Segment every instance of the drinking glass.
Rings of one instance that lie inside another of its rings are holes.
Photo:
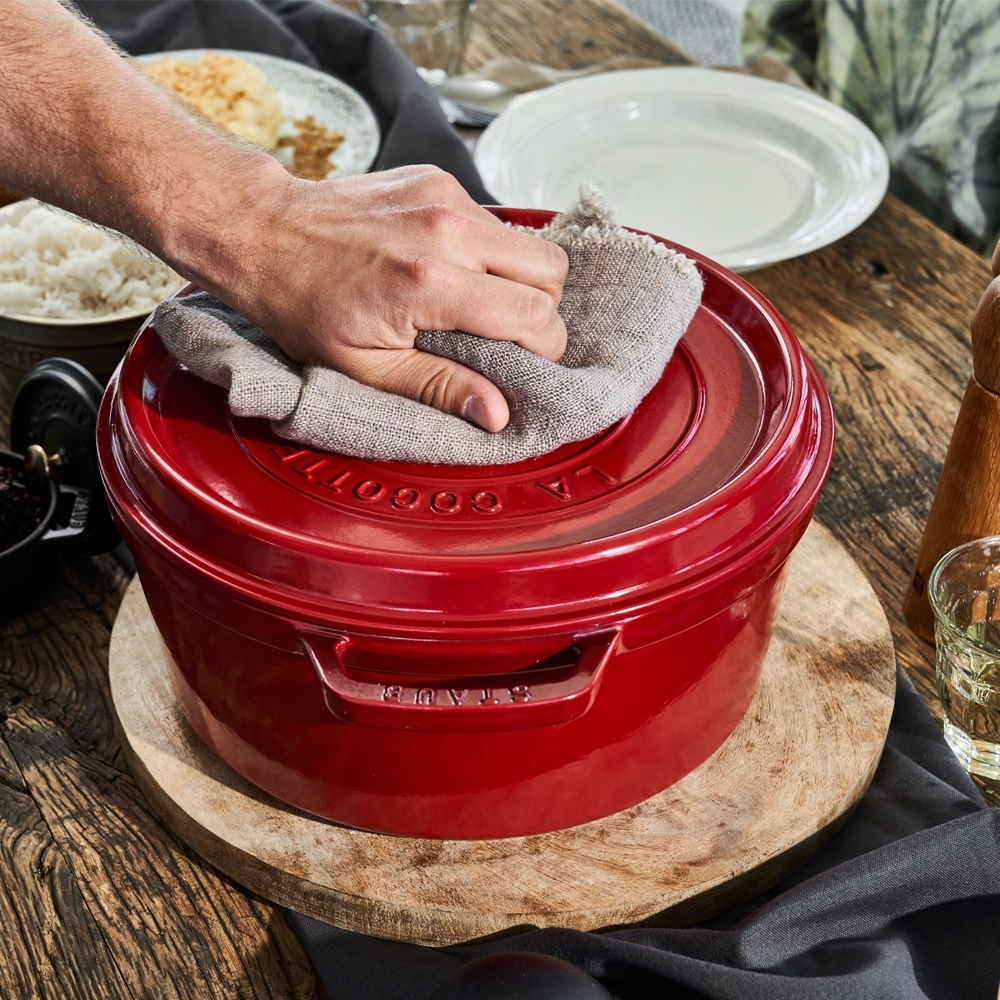
[[[967,771],[993,779],[1000,779],[1000,535],[972,541],[953,549],[940,560],[931,574],[928,591],[935,618],[937,688],[943,709],[945,738]]]
[[[362,13],[396,42],[430,83],[436,84],[455,74],[465,48],[476,0],[361,0]]]

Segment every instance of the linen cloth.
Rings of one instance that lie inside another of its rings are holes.
[[[622,930],[596,934],[550,928],[519,934],[482,945],[434,949],[380,940],[338,929],[295,913],[286,914],[319,974],[330,1000],[426,1000],[450,971],[478,955],[515,950],[543,952],[567,960],[596,977],[621,1000],[996,1000],[1000,973],[1000,809],[989,809],[944,742],[935,723],[907,678],[899,671],[895,707],[884,753],[870,788],[842,830],[804,866],[756,900],[695,928]]]
[[[154,326],[170,352],[196,375],[227,390],[230,409],[236,416],[268,418],[278,436],[313,447],[372,460],[483,466],[506,464],[546,454],[563,444],[592,437],[632,411],[657,381],[699,305],[703,281],[692,260],[646,237],[616,227],[612,213],[594,189],[588,188],[575,206],[539,233],[565,249],[571,263],[559,310],[568,330],[568,346],[560,364],[548,361],[510,342],[490,340],[458,331],[428,331],[417,334],[416,347],[479,371],[502,390],[510,405],[510,423],[495,434],[430,406],[367,386],[331,368],[316,366],[303,368],[285,355],[267,336],[228,307],[204,293],[162,303],[154,315]]]

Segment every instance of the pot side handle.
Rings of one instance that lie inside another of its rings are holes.
[[[299,630],[300,640],[318,678],[327,707],[334,716],[344,722],[381,728],[451,733],[496,732],[561,725],[578,719],[593,705],[605,668],[617,651],[619,630],[615,629],[573,637],[578,660],[567,667],[522,670],[506,674],[431,680],[419,677],[386,680],[373,671],[346,667],[343,659],[351,641],[347,634]]]

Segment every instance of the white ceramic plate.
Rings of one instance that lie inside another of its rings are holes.
[[[735,271],[747,271],[809,252],[832,242],[859,226],[879,205],[888,184],[888,158],[874,134],[853,116],[810,91],[743,74],[698,68],[668,68],[614,72],[574,80],[519,98],[484,131],[473,156],[487,188],[505,205],[565,210],[576,196],[581,181],[593,181],[618,210],[620,223],[660,235],[703,253]]]
[[[332,76],[296,62],[255,52],[212,48],[211,52],[239,57],[261,69],[274,89],[285,120],[279,131],[280,135],[294,135],[296,130],[291,122],[311,116],[320,127],[339,131],[345,139],[330,158],[336,169],[330,176],[366,173],[373,163],[380,144],[379,126],[368,104],[355,90]],[[204,49],[187,49],[138,56],[138,62],[152,64],[168,56],[195,62],[208,50]]]

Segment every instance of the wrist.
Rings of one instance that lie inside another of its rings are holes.
[[[214,294],[225,288],[229,302],[244,289],[248,295],[259,280],[261,258],[267,254],[268,239],[291,187],[298,182],[269,154],[235,146],[228,157],[213,170],[200,171],[195,183],[184,186],[183,193],[166,193],[157,212],[154,238],[158,254],[178,271]]]

